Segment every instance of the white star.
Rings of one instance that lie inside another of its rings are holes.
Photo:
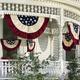
[[[28,26],[30,26],[30,23],[27,23]]]
[[[20,20],[22,20],[22,17],[20,17]]]
[[[34,22],[35,21],[32,21],[32,25]]]
[[[28,16],[26,19],[27,20],[29,20]]]
[[[32,18],[30,18],[30,21],[32,21]]]
[[[27,24],[27,21],[24,22]]]
[[[23,20],[22,23],[25,23]]]
[[[38,21],[36,20],[35,18],[34,22]]]

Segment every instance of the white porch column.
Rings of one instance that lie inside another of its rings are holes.
[[[61,63],[61,75],[64,71],[64,67],[63,54],[63,50],[62,43],[62,39],[63,35],[62,37],[62,31],[64,24],[64,12],[62,8],[61,10],[60,22],[59,31],[60,29],[59,40],[60,44],[59,45],[59,59]]]
[[[51,56],[55,55],[53,53],[53,35],[51,35],[50,40],[50,52]]]
[[[0,18],[0,39],[3,38],[3,20],[4,19]],[[0,41],[0,59],[3,55],[3,51],[2,46]]]
[[[50,55],[53,56],[53,34],[51,30],[51,33],[49,37],[50,37]],[[52,30],[52,29],[51,29]]]
[[[53,37],[53,56],[55,60],[59,60],[59,37],[60,36],[56,35],[54,36]]]

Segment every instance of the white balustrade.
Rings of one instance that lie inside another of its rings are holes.
[[[9,80],[16,79],[12,77],[14,76],[12,74],[14,73],[15,75],[14,69],[13,71],[14,67],[16,67],[18,61],[16,60],[0,60],[0,80],[2,80],[9,79],[7,80],[11,79]],[[61,69],[60,65],[60,61],[50,61],[50,64],[49,65],[44,68],[46,69],[39,70],[43,73],[47,72],[51,75],[48,76],[55,76],[55,75],[59,77],[60,73],[60,69]],[[26,66],[23,65],[22,67],[24,68],[22,68],[23,72],[25,72],[23,71],[28,72],[26,70]],[[12,65],[13,64],[15,65]]]
[[[7,79],[9,78],[10,80],[12,76],[11,74],[13,73],[13,67],[15,67],[16,61],[12,60],[0,60],[0,80]],[[14,62],[14,66],[12,66],[12,62]]]

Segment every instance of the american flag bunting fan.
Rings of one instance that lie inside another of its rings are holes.
[[[6,15],[5,14],[4,19],[7,23],[9,28],[13,31],[13,33],[20,37],[28,39],[34,39],[40,36],[44,31],[47,26],[49,19],[50,18],[47,18],[35,16],[21,15]]]
[[[35,46],[35,42],[32,40],[27,40],[27,52],[30,52],[34,50]]]
[[[1,39],[1,43],[3,48],[8,51],[12,51],[17,49],[18,48],[19,48],[21,41],[22,40],[16,39],[17,40],[12,40],[8,39],[10,40],[6,39]]]
[[[74,23],[70,22],[68,22],[68,27],[70,35],[71,34],[75,45],[78,44],[79,44],[79,28],[80,26]]]
[[[69,33],[65,33],[63,36],[63,40],[62,45],[63,43],[63,49],[67,50],[71,50],[74,45],[74,43],[72,37]]]

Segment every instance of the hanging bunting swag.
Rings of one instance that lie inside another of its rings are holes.
[[[27,40],[27,52],[30,52],[34,50],[35,46],[35,42],[31,40]]]
[[[64,34],[63,39],[63,43],[62,41],[63,47],[63,49],[67,50],[71,50],[73,48],[74,44],[72,37],[69,33],[65,33],[67,34]]]
[[[20,46],[21,40],[17,39],[18,40],[11,40],[1,39],[1,43],[3,48],[8,51],[11,51],[15,50]]]
[[[79,28],[80,26],[74,23],[70,22],[68,22],[68,26],[69,32],[72,36],[74,43],[75,44],[79,44]]]
[[[23,37],[21,38],[32,39],[39,37],[44,31],[47,26],[49,19],[50,18],[38,17],[32,16],[18,15],[6,15],[5,14],[4,19],[7,23],[9,27],[13,32],[14,33],[18,36]]]

